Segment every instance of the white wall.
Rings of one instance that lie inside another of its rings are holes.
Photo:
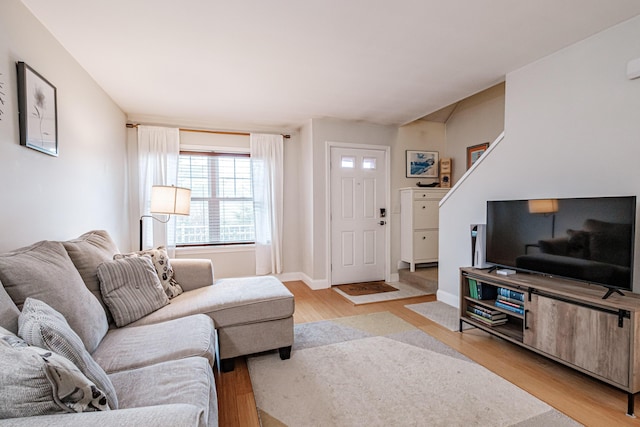
[[[505,84],[502,83],[467,98],[459,102],[451,116],[446,123],[446,143],[445,156],[452,158],[453,169],[452,184],[457,183],[466,171],[467,155],[467,147],[487,142],[492,143],[504,130],[505,105]]]
[[[122,250],[129,250],[129,229],[126,212],[125,149],[125,115],[68,53],[18,0],[3,0],[0,4],[0,70],[5,102],[0,108],[5,113],[0,116],[0,217],[1,230],[0,250],[5,251],[46,239],[61,240],[72,238],[92,229],[106,229]],[[57,87],[59,157],[52,157],[19,145],[16,61],[24,61]]]
[[[469,224],[485,222],[485,202],[489,199],[623,195],[640,195],[640,169],[637,162],[640,157],[640,80],[629,81],[625,75],[627,61],[640,57],[640,17],[636,17],[509,74],[506,81],[505,139],[483,161],[440,208],[440,259],[438,299],[458,306],[459,267],[470,264]],[[634,291],[640,292],[640,257],[636,255]],[[636,254],[640,254],[638,240],[636,236]]]

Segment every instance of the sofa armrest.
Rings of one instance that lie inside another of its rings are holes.
[[[176,280],[185,291],[187,291],[203,287],[212,285],[214,280],[214,271],[212,262],[208,259],[192,259],[176,258],[171,260],[171,264],[174,271],[174,276]]]
[[[42,426],[55,427],[84,427],[88,426],[115,427],[125,426],[148,427],[197,427],[201,417],[200,411],[197,407],[187,404],[164,405],[97,412],[73,413],[14,418],[0,420],[0,427],[38,427]]]

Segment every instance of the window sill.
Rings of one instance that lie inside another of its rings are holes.
[[[249,252],[255,251],[255,244],[241,244],[237,245],[231,245],[209,246],[201,246],[179,247],[176,248],[176,254],[184,255],[195,254],[203,254],[226,253]]]

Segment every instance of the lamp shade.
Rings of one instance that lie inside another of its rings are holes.
[[[547,214],[554,213],[558,212],[558,199],[537,199],[535,200],[529,200],[528,203],[529,213],[536,214]]]
[[[153,186],[152,188],[150,213],[173,215],[189,215],[190,209],[191,190],[183,187],[167,186]]]

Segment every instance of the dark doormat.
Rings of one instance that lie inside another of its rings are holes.
[[[334,286],[343,292],[351,296],[357,296],[388,292],[398,291],[398,289],[388,284],[383,281],[378,281],[374,282],[368,282],[342,285]]]

